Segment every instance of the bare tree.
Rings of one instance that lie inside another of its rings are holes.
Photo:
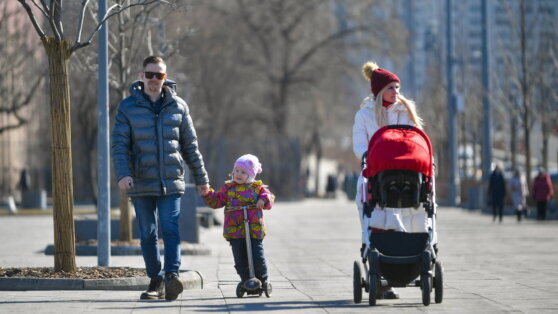
[[[523,136],[523,147],[525,154],[525,168],[528,187],[532,182],[531,174],[533,165],[531,159],[531,132],[538,116],[537,109],[547,108],[549,111],[540,116],[543,136],[543,161],[548,153],[544,151],[544,137],[548,135],[547,117],[552,117],[553,112],[550,106],[550,100],[553,92],[547,89],[554,89],[551,72],[557,68],[551,66],[552,55],[551,44],[553,39],[550,32],[544,31],[548,27],[553,27],[551,21],[545,17],[545,11],[539,8],[540,3],[520,0],[518,4],[509,2],[502,4],[508,15],[509,23],[512,33],[512,38],[508,38],[517,46],[500,48],[504,58],[507,85],[502,86],[503,94],[507,96],[508,109],[512,116],[512,134],[516,134],[514,128],[518,125],[522,126]],[[539,89],[541,97],[536,96],[533,92],[534,88]],[[512,154],[515,154],[515,148],[512,148]],[[515,121],[516,113],[519,118]],[[543,73],[537,73],[543,69]],[[517,5],[514,10],[513,4]],[[515,160],[514,155],[511,160]]]
[[[378,47],[387,47],[396,59],[406,34],[393,16],[390,6],[376,1],[306,1],[276,0],[268,1],[238,0],[232,1],[197,2],[192,8],[192,22],[199,21],[204,27],[192,28],[192,34],[183,50],[191,62],[186,62],[187,72],[191,82],[189,90],[196,103],[203,103],[203,110],[192,109],[196,117],[198,132],[213,139],[237,137],[241,134],[249,134],[247,140],[258,142],[266,138],[270,145],[267,151],[274,151],[273,158],[279,161],[285,159],[283,148],[270,143],[291,139],[298,139],[303,152],[319,151],[322,141],[314,138],[335,137],[349,129],[357,106],[339,106],[349,77],[360,76],[361,58],[356,66],[347,61],[347,51],[354,49],[382,51]],[[209,163],[221,158],[221,146],[213,145],[203,152]],[[273,176],[271,184],[283,187],[291,174],[281,172]],[[375,10],[385,10],[385,19],[370,19],[370,14]],[[328,117],[334,117],[341,112],[349,118],[328,123]],[[342,4],[346,6],[346,16],[338,16],[335,7]],[[318,106],[326,114],[316,115]],[[385,22],[393,32],[386,31]],[[343,26],[340,20],[351,22]]]
[[[18,128],[28,123],[28,119],[23,113],[23,109],[31,103],[39,87],[44,81],[44,73],[37,73],[27,66],[39,62],[34,53],[35,47],[35,43],[29,42],[27,36],[22,35],[30,29],[20,23],[22,15],[19,11],[9,10],[7,2],[3,2],[0,6],[0,45],[0,53],[3,57],[0,61],[0,67],[6,71],[0,77],[0,97],[3,101],[0,104],[0,114],[7,116],[7,124],[0,125],[0,134],[7,131]]]
[[[542,157],[541,165],[548,170],[549,167],[549,140],[553,125],[556,125],[556,120],[558,116],[556,108],[557,97],[556,86],[558,82],[558,66],[552,62],[557,58],[558,37],[557,35],[558,29],[556,20],[553,20],[547,9],[539,6],[539,11],[541,15],[539,22],[539,32],[537,49],[536,53],[537,67],[536,71],[537,75],[534,75],[536,101],[538,117],[541,123],[542,139],[542,148],[541,153]]]
[[[86,40],[81,40],[85,14],[90,0],[82,0],[80,14],[74,41],[69,40],[63,26],[63,19],[64,9],[62,0],[41,1],[29,0],[18,0],[27,13],[30,21],[42,41],[49,63],[52,136],[53,179],[53,201],[55,261],[53,268],[57,271],[76,272],[73,212],[73,195],[70,117],[69,59],[74,52],[89,45],[106,20],[133,6],[148,5],[157,1],[154,0],[130,1],[125,5],[117,4],[110,7],[104,16],[100,18],[100,22],[92,21],[97,26],[90,33]]]

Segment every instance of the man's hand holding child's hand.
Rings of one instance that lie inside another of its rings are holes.
[[[207,184],[203,184],[205,185],[199,185],[197,186],[198,192],[202,197],[206,196],[210,191],[210,186]]]

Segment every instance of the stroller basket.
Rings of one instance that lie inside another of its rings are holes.
[[[429,234],[427,233],[410,233],[391,231],[393,232],[372,232],[370,237],[371,243],[382,255],[401,257],[418,255],[428,248]]]
[[[404,287],[418,276],[421,271],[421,261],[427,249],[429,238],[428,233],[415,233],[393,232],[371,233],[371,240],[372,246],[376,248],[380,254],[378,262],[383,276],[388,280],[390,285],[396,287]]]

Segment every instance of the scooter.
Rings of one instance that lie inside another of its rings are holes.
[[[254,204],[249,206],[239,206],[243,210],[246,239],[246,244],[249,267],[249,271],[250,279],[249,279],[243,283],[241,282],[237,285],[236,292],[237,297],[242,298],[246,292],[247,295],[256,295],[261,296],[264,292],[267,298],[271,297],[272,290],[272,284],[268,281],[265,286],[262,287],[262,283],[259,279],[255,277],[250,236],[250,228],[248,214],[247,212],[248,208],[256,208]]]

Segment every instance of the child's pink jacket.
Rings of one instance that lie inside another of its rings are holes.
[[[225,206],[225,216],[223,236],[228,240],[233,239],[245,238],[243,214],[242,209],[238,210],[227,210],[228,208],[249,205],[255,205],[259,199],[265,200],[264,209],[268,210],[272,208],[275,197],[262,182],[260,180],[250,183],[242,184],[238,184],[233,181],[227,181],[224,186],[217,191],[211,189],[209,193],[203,197],[205,203],[208,207],[215,208],[220,208]],[[250,237],[256,239],[263,239],[266,234],[262,210],[256,208],[254,209],[248,209],[248,214],[250,225]]]

